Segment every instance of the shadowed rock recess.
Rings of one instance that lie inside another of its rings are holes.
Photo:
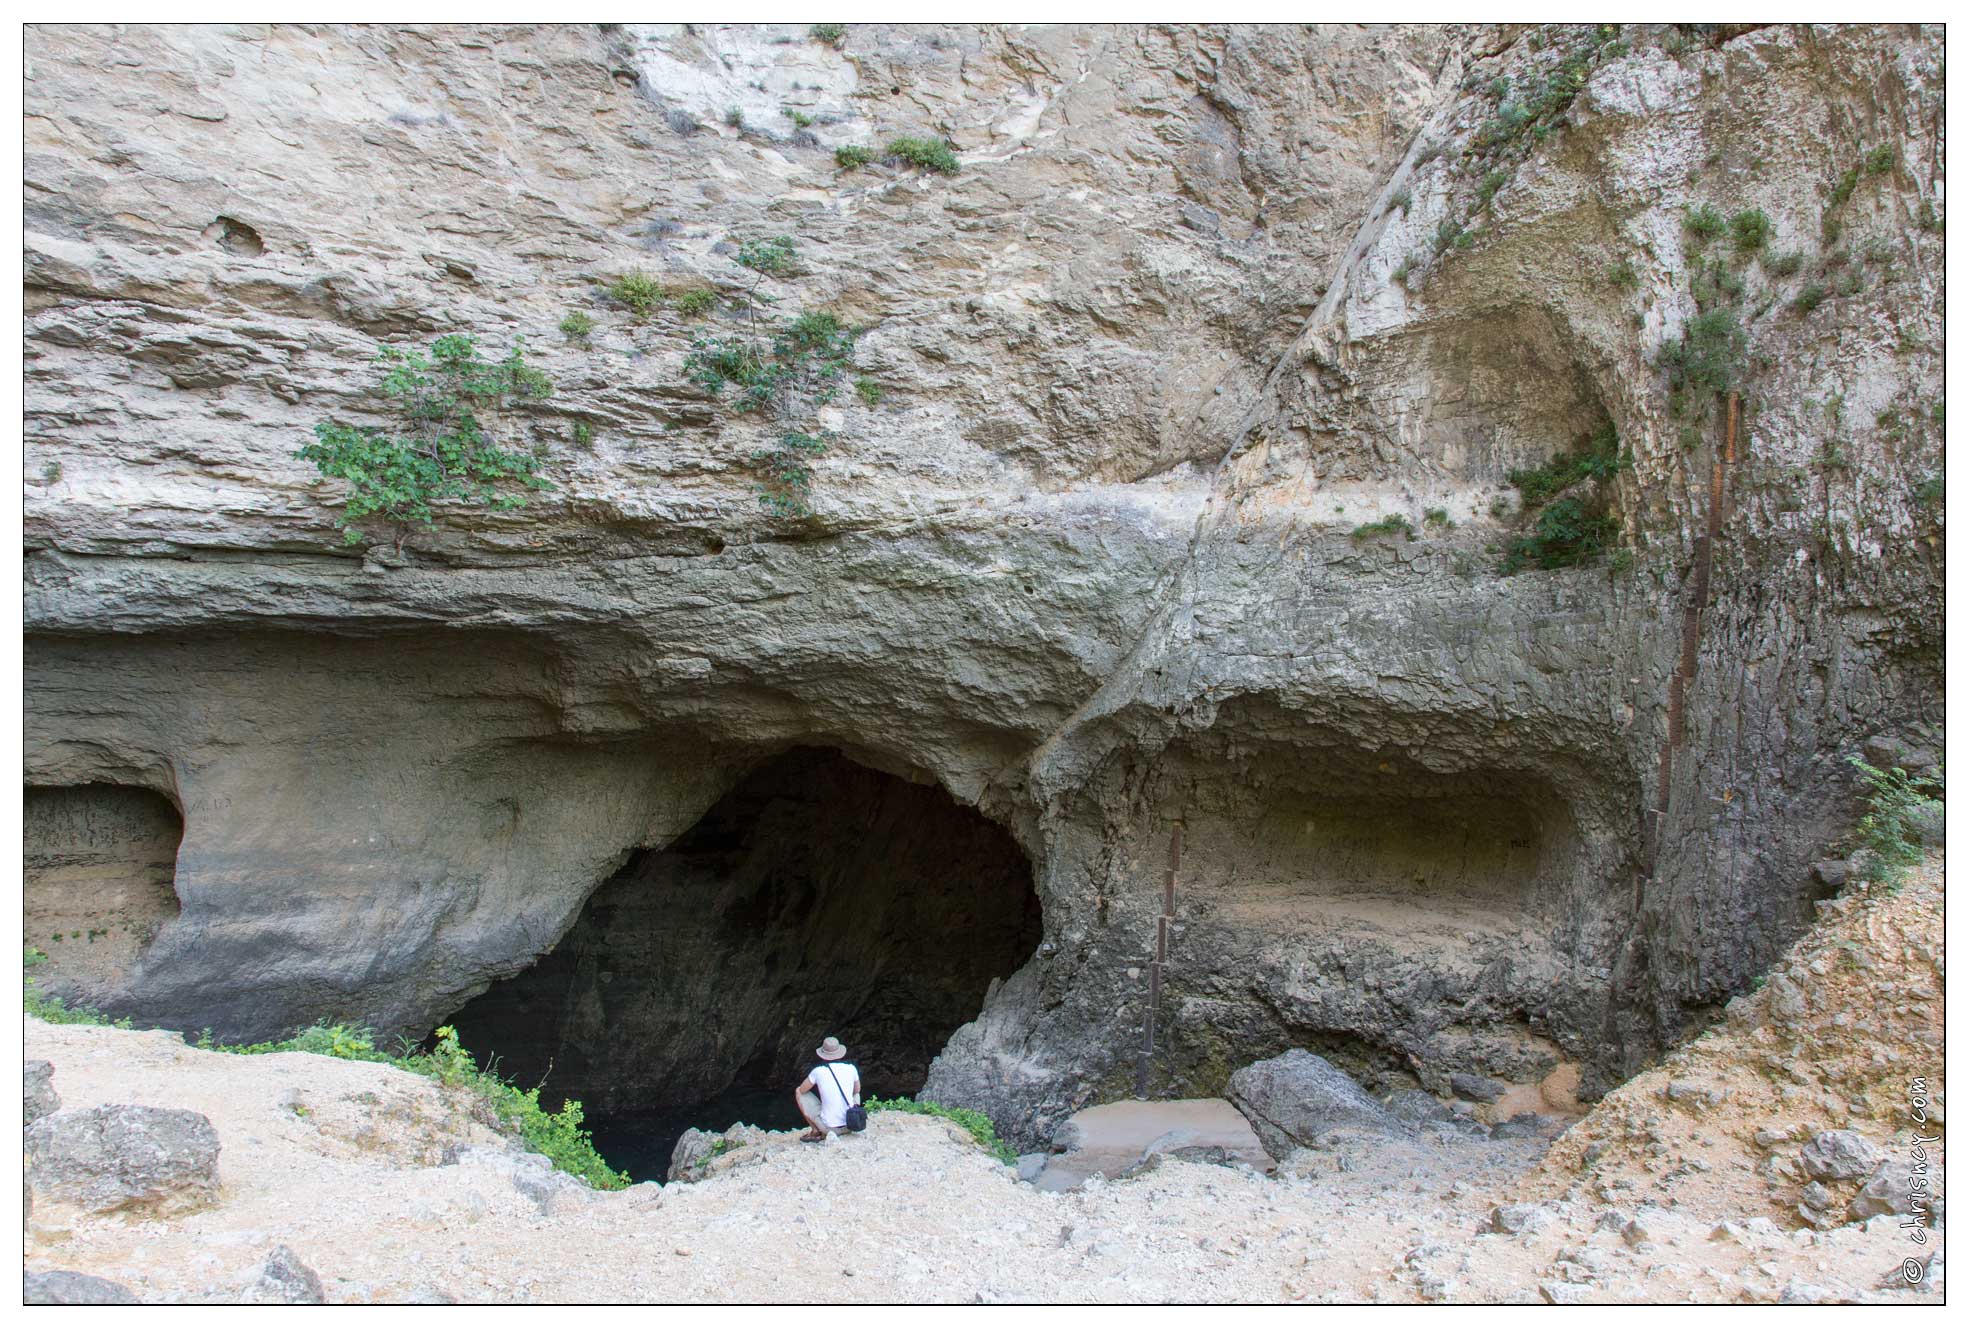
[[[795,26],[28,27],[25,40],[25,587],[29,941],[61,933],[44,985],[143,1023],[257,1040],[326,1018],[418,1037],[455,1013],[469,1044],[604,1106],[784,1079],[827,1031],[853,1043],[871,1081],[986,1110],[1023,1147],[1098,1100],[1221,1093],[1235,1069],[1299,1047],[1379,1091],[1571,1077],[1590,1098],[1714,1017],[1809,921],[1812,876],[1863,807],[1845,756],[1870,740],[1934,749],[1942,720],[1942,41],[1939,27],[852,27],[836,47]],[[435,526],[343,544],[345,489],[294,456],[322,420],[381,426],[374,355],[455,332],[497,359],[518,339],[555,388],[497,421],[554,484],[514,510],[440,506]],[[693,337],[743,334],[755,284],[769,322],[821,310],[856,328],[849,391],[819,409],[810,515],[779,515],[758,501],[771,420],[712,401],[684,367]],[[1741,425],[1732,447],[1714,378],[1669,372],[1699,313],[1734,319]],[[1587,521],[1600,556],[1505,573],[1506,554],[1557,512]],[[1603,471],[1536,506],[1520,481],[1612,430]],[[635,271],[713,303],[633,311],[602,292]],[[778,276],[737,267],[735,242],[787,234],[797,248]],[[956,175],[881,155],[895,138],[945,134]]]

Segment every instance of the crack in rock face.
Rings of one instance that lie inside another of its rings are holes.
[[[1300,1048],[1381,1096],[1475,1084],[1515,1111],[1557,1084],[1589,1101],[1710,1021],[1805,928],[1866,805],[1848,754],[1937,752],[1944,717],[1942,35],[1937,26],[1569,27],[859,26],[837,47],[790,25],[566,25],[533,27],[30,27],[25,31],[24,618],[29,942],[47,951],[45,990],[148,1025],[253,1042],[334,1020],[416,1040],[455,1015],[471,1049],[613,1110],[782,1082],[827,1032],[851,1042],[869,1080],[990,1113],[1006,1139],[1032,1149],[1081,1107],[1134,1095],[1218,1095],[1241,1067]],[[439,502],[429,524],[344,523],[351,489],[297,455],[328,424],[346,441],[392,423],[375,360],[459,334],[494,364],[517,342],[554,391],[508,402],[492,431],[551,484],[511,507]],[[692,342],[778,333],[803,313],[841,356],[839,391],[798,428],[712,400]],[[760,457],[798,453],[804,512],[761,502]],[[784,234],[794,248],[770,273],[738,262]]]

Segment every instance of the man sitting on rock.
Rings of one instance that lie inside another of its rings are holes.
[[[861,1089],[857,1067],[845,1061],[846,1049],[834,1036],[828,1036],[816,1050],[821,1063],[814,1067],[795,1091],[795,1101],[810,1129],[799,1137],[803,1142],[819,1143],[831,1138],[847,1126],[850,1107],[860,1105]]]

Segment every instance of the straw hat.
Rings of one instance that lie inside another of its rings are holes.
[[[816,1050],[818,1056],[825,1061],[832,1061],[842,1059],[846,1054],[846,1048],[832,1036],[828,1036]]]

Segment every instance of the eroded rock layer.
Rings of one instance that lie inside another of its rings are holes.
[[[928,1093],[989,1110],[1022,1142],[1146,1074],[1156,1091],[1214,1094],[1235,1065],[1298,1045],[1383,1089],[1470,1073],[1523,1081],[1577,1062],[1589,1094],[1708,1017],[1804,926],[1815,859],[1860,806],[1842,755],[1875,735],[1919,746],[1941,721],[1942,36],[1921,27],[853,27],[837,47],[796,27],[57,27],[26,33],[27,783],[154,790],[183,813],[174,918],[113,978],[73,986],[137,1020],[255,1038],[328,1017],[415,1034],[584,933],[583,908],[662,855],[773,755],[808,746],[946,794],[1013,838],[1031,863],[1043,933],[929,1068]],[[436,528],[342,544],[342,491],[293,455],[321,420],[382,424],[371,357],[451,331],[527,348],[557,389],[506,420],[557,486],[519,510],[442,509]],[[811,517],[778,517],[757,502],[765,421],[729,412],[684,371],[692,338],[743,329],[750,290],[860,326],[852,370],[879,390],[824,407]],[[1607,552],[1581,566],[1504,571],[1506,550],[1545,531],[1512,479],[1611,431],[1604,474],[1565,490]],[[717,297],[701,322],[670,305],[641,320],[600,289],[634,271]],[[1687,356],[1692,321],[1720,310],[1741,333],[1725,384]],[[957,150],[955,176],[880,156],[893,138],[942,134]],[[733,241],[786,233],[798,260],[771,279],[736,266]],[[1164,888],[1175,821],[1189,846],[1171,901]],[[764,977],[725,998],[771,1005]],[[1719,386],[1741,394],[1734,446]]]

